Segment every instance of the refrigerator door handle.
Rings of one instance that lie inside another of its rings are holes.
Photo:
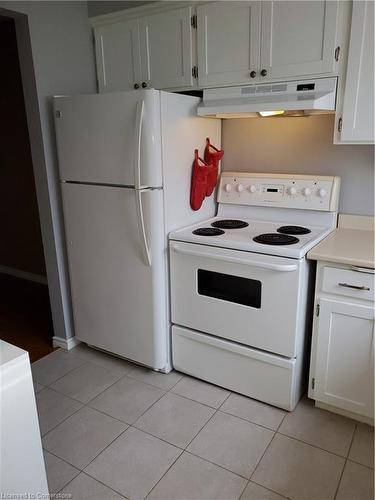
[[[145,226],[143,210],[142,201],[142,195],[146,190],[135,190],[135,194],[137,214],[138,224],[141,238],[142,246],[142,250],[147,266],[151,268],[151,259],[150,250],[148,244]]]
[[[144,107],[144,100],[143,100],[137,102],[136,109],[135,139],[135,153],[134,176],[134,183],[136,189],[141,189],[141,154],[142,132],[143,123]]]

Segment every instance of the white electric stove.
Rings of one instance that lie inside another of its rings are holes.
[[[173,232],[169,236],[170,242],[172,337],[173,364],[176,369],[246,395],[289,410],[294,408],[303,393],[312,313],[313,265],[305,257],[307,252],[333,230],[336,225],[340,178],[328,176],[284,175],[227,172],[222,175],[218,189],[218,216]]]

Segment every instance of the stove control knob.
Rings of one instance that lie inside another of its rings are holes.
[[[302,191],[302,195],[307,197],[308,196],[312,195],[311,194],[311,189],[309,188],[303,188]]]
[[[229,184],[227,184],[224,186],[224,190],[227,192],[230,192],[232,188],[231,184],[227,183]]]
[[[327,192],[324,188],[319,188],[317,192],[318,196],[322,198],[326,196]]]
[[[237,192],[241,193],[244,189],[244,186],[242,184],[238,184],[236,190],[237,188]]]
[[[255,193],[257,188],[256,189],[256,185],[250,185],[249,188],[250,193]]]
[[[288,190],[288,192],[291,196],[295,196],[297,193],[297,188],[292,186],[292,188],[291,186]]]

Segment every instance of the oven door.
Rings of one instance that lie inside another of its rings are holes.
[[[221,337],[243,344],[289,357],[296,357],[296,332],[298,323],[299,301],[299,288],[301,277],[301,262],[297,260],[194,244],[172,241],[170,245],[171,285],[171,306],[173,323]]]

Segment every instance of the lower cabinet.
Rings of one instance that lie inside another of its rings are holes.
[[[310,374],[309,396],[318,402],[370,419],[374,418],[374,319],[375,313],[373,300],[361,299],[361,293],[371,293],[369,283],[373,282],[373,275],[349,270],[352,279],[349,283],[347,279],[348,271],[344,269],[334,269],[334,274],[337,278],[337,290],[330,294],[324,292],[327,283],[332,284],[332,273],[329,274],[329,281],[325,274],[333,268],[320,266],[318,268],[316,302],[316,313],[314,324],[312,356]],[[360,285],[362,276],[366,280],[366,285]],[[340,296],[342,289],[346,295]],[[347,296],[351,289],[352,297]]]

